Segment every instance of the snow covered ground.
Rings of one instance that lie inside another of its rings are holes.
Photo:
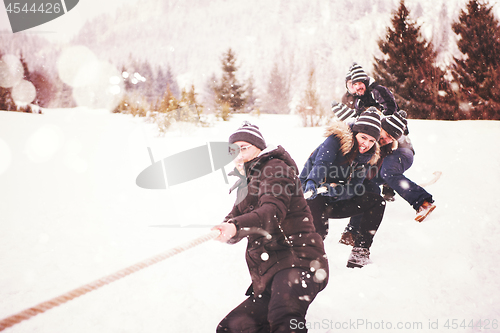
[[[228,194],[228,187],[220,171],[165,190],[144,190],[135,185],[136,176],[151,163],[146,147],[151,147],[156,160],[213,141],[225,141],[245,118],[259,125],[268,142],[283,145],[301,167],[311,151],[323,140],[323,128],[301,128],[299,119],[290,115],[234,116],[230,122],[218,122],[212,127],[202,128],[181,124],[162,138],[155,137],[154,126],[128,116],[79,108],[62,110],[48,110],[42,115],[0,112],[0,315],[1,319],[207,233],[212,225],[219,223],[232,206],[234,197]],[[307,318],[312,332],[497,332],[500,318],[500,210],[498,198],[500,154],[495,145],[499,141],[500,121],[467,121],[457,122],[410,120],[409,126],[416,153],[414,165],[406,175],[418,183],[428,181],[436,169],[443,172],[441,180],[427,188],[435,197],[438,208],[421,224],[414,221],[415,212],[401,197],[388,204],[385,216],[372,248],[373,264],[362,269],[349,269],[345,266],[350,248],[336,242],[348,220],[333,220],[326,244],[331,270],[330,283],[311,305]],[[210,241],[7,329],[11,333],[32,332],[214,332],[217,323],[243,299],[250,280],[244,260],[245,241],[232,245]]]

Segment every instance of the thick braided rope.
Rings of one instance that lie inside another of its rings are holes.
[[[138,263],[80,287],[47,301],[8,317],[0,321],[0,331],[45,312],[50,309],[63,304],[73,299],[111,283],[129,275],[166,259],[217,237],[221,234],[218,230],[214,230],[209,233],[192,240],[182,245],[173,248],[165,252],[144,260]]]

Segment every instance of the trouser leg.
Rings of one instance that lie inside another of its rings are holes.
[[[270,332],[293,332],[298,333],[307,332],[305,320],[306,313],[309,306],[320,290],[324,289],[324,283],[316,283],[313,279],[313,274],[306,270],[299,268],[290,268],[278,272],[273,278],[271,290],[271,296],[268,311],[268,317],[271,328]]]
[[[421,206],[424,201],[433,202],[432,197],[426,190],[406,177],[403,173],[410,168],[413,162],[413,152],[409,149],[401,148],[396,150],[390,155],[385,158],[381,168],[380,175],[391,188],[393,189],[416,210]]]
[[[305,317],[309,306],[319,292],[325,287],[326,283],[322,282],[318,283],[314,281],[314,275],[310,271],[299,268],[289,268],[276,273],[271,284],[265,292],[260,296],[255,299],[252,295],[248,298],[226,316],[219,324],[217,328],[217,333],[227,332],[262,333],[276,332],[283,333],[300,333],[307,332],[305,321]]]
[[[234,332],[243,333],[270,333],[270,328],[267,316],[270,297],[269,293],[263,293],[261,298],[249,297],[233,310],[218,324],[216,332],[219,333],[236,333]]]
[[[311,200],[307,200],[307,203],[311,211],[313,218],[313,223],[315,227],[317,233],[321,235],[324,240],[328,232],[329,227],[328,220],[328,216],[327,218],[329,208],[328,203],[328,197],[323,196],[319,194],[315,199]]]
[[[361,213],[360,215],[356,215],[351,217],[349,222],[345,230],[355,234],[357,234],[360,227],[363,216]],[[365,193],[373,193],[379,195],[380,195],[380,187],[376,182],[369,180],[364,179],[366,180],[363,182],[364,192]]]
[[[372,244],[374,236],[382,220],[385,209],[385,200],[379,195],[372,193],[365,193],[364,195],[355,197],[349,200],[337,201],[329,204],[329,208],[327,218],[344,218],[362,214],[362,218],[360,223],[359,234],[355,241],[355,246],[369,248]]]

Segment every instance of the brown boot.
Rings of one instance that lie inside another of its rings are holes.
[[[354,246],[355,242],[355,236],[352,232],[348,231],[344,231],[341,236],[341,238],[339,241],[339,243],[344,244],[350,246]]]
[[[415,219],[416,221],[421,222],[436,208],[436,205],[433,204],[426,201],[424,201],[422,205],[419,208],[417,212],[417,215]]]

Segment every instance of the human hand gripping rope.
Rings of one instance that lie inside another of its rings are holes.
[[[325,186],[324,186],[317,188],[316,193],[316,194],[320,194],[328,192],[328,188]],[[314,191],[310,190],[304,193],[304,198],[307,200],[311,198],[314,194]]]
[[[178,254],[201,244],[210,240],[215,239],[222,235],[221,229],[214,229],[208,233],[192,240],[184,244],[175,247],[165,252],[149,258],[126,268],[109,275],[90,283],[77,288],[52,299],[44,302],[3,319],[0,322],[0,332],[23,321],[31,318],[46,311],[63,304],[73,299],[111,283],[138,271]]]

